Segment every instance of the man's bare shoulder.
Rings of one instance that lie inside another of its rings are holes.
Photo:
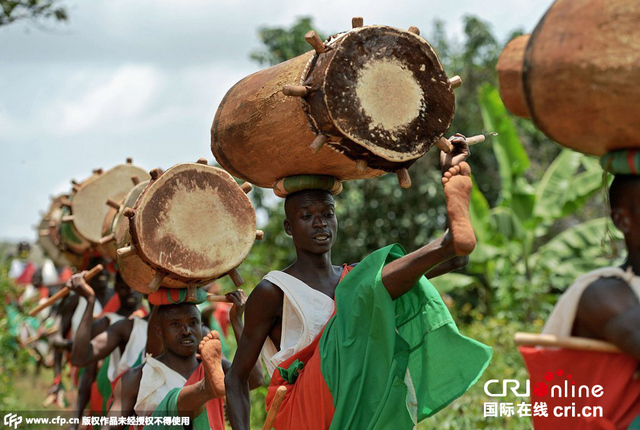
[[[628,284],[622,279],[614,277],[607,277],[598,279],[590,284],[584,291],[580,299],[578,306],[576,324],[576,335],[595,334],[599,337],[603,338],[603,331],[611,321],[624,314],[640,304],[638,298]]]
[[[268,280],[262,279],[256,286],[249,296],[246,305],[245,318],[254,315],[260,316],[260,318],[279,316],[281,314],[283,305],[284,295],[283,291],[277,286]]]

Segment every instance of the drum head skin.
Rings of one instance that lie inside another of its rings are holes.
[[[103,222],[111,207],[105,204],[107,200],[121,201],[133,186],[131,177],[136,176],[143,180],[150,178],[148,172],[137,166],[128,164],[117,166],[82,184],[80,188],[73,197],[72,203],[73,225],[82,237],[94,244],[98,243],[102,237],[102,230]]]
[[[349,31],[344,35],[328,68],[324,86],[326,105],[336,127],[349,139],[380,157],[393,162],[405,162],[422,156],[448,129],[453,118],[455,99],[448,79],[433,48],[419,35],[385,26],[368,26]]]
[[[255,240],[256,232],[256,216],[250,200],[230,175],[222,169],[195,163],[185,163],[173,167],[151,182],[136,203],[135,214],[131,221],[133,241],[142,260],[158,270],[178,279],[207,280],[218,278],[238,266],[247,256]]]

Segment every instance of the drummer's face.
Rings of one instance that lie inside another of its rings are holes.
[[[287,218],[284,222],[285,232],[292,236],[296,249],[317,253],[329,252],[336,238],[338,224],[335,214],[335,202],[332,195],[326,191],[310,190],[296,194],[288,198],[285,207]]]
[[[129,287],[123,280],[117,277],[115,285],[115,291],[118,296],[121,303],[131,308],[138,307],[141,301],[142,295],[138,292]]]
[[[181,304],[169,306],[160,310],[159,321],[160,334],[162,338],[166,350],[182,357],[187,357],[196,353],[200,341],[202,337],[201,318],[200,312],[194,304]]]

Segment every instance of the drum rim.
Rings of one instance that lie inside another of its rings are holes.
[[[213,166],[187,162],[175,165],[163,173],[156,179],[151,181],[138,198],[134,207],[135,214],[129,221],[129,230],[131,237],[131,243],[135,245],[137,255],[141,261],[153,269],[166,274],[166,276],[174,280],[192,284],[203,284],[219,278],[240,265],[247,257],[253,246],[255,237],[247,235],[246,248],[242,250],[242,243],[233,248],[236,258],[228,260],[234,262],[224,265],[224,269],[210,270],[210,276],[203,277],[187,276],[155,261],[145,251],[147,246],[140,241],[140,235],[142,218],[139,214],[141,210],[141,206],[145,204],[150,194],[167,181],[168,175],[172,176],[187,169],[193,169],[214,172],[226,181],[230,186],[229,190],[235,193],[242,202],[250,218],[251,230],[255,232],[256,228],[256,217],[255,210],[249,198],[229,173],[223,169]]]

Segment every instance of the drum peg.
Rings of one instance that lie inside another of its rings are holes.
[[[283,94],[287,96],[305,97],[309,94],[310,88],[309,86],[295,85],[287,85],[283,87]]]
[[[135,211],[131,208],[128,207],[123,210],[123,215],[128,218],[130,219],[131,218],[135,215]]]
[[[352,20],[352,28],[358,28],[363,26],[364,25],[364,21],[363,17],[353,17]]]
[[[132,157],[127,157],[126,160],[126,164],[132,164],[133,162],[133,161]]]
[[[72,188],[74,192],[78,192],[80,190],[80,186],[78,184],[74,184],[72,187]]]
[[[117,210],[119,210],[121,206],[120,204],[111,199],[107,199],[106,204],[111,207]]]
[[[249,182],[244,182],[240,187],[245,193],[246,194],[247,194],[253,189],[253,185]]]
[[[197,161],[198,164],[208,165],[208,162],[206,158],[199,158]]]
[[[407,168],[402,168],[396,171],[396,172],[400,186],[405,189],[407,189],[411,187],[411,179],[408,171]]]
[[[71,182],[72,185],[81,185],[74,179],[72,179]]]
[[[160,286],[166,275],[163,272],[157,271],[151,281],[148,287],[151,292],[157,292],[160,287]]]
[[[328,142],[329,138],[327,135],[322,134],[318,134],[314,140],[311,144],[310,147],[314,153],[318,153],[323,146]]]
[[[132,244],[132,245],[125,247],[117,249],[116,253],[118,257],[122,258],[126,258],[135,254],[136,254],[136,249],[135,245]]]
[[[264,236],[264,231],[260,230],[256,230],[256,240],[263,240]]]
[[[460,76],[456,75],[449,79],[449,83],[452,89],[459,88],[462,84],[462,80]]]
[[[239,288],[244,282],[244,281],[237,269],[232,269],[232,270],[227,273],[227,274],[230,278],[236,287],[237,288]]]
[[[97,168],[99,169],[95,169],[94,168],[93,173],[97,175],[101,175],[103,173],[103,169],[101,168]]]
[[[61,218],[61,222],[73,222],[74,218],[73,215],[66,215]]]
[[[152,180],[155,180],[159,178],[163,172],[162,169],[158,168],[154,168],[156,169],[152,169],[149,173],[151,177]]]
[[[368,166],[368,164],[366,160],[363,160],[361,159],[356,161],[356,170],[359,174],[363,174],[366,173]]]
[[[101,245],[104,245],[114,240],[115,240],[115,234],[113,233],[110,234],[101,238],[98,243]]]
[[[326,46],[322,40],[313,29],[305,34],[305,40],[313,47],[317,54],[322,53],[326,51]]]
[[[410,26],[408,29],[408,31],[417,35],[420,35],[420,30],[419,28],[414,26]]]
[[[136,175],[135,175],[131,177],[132,182],[134,185],[134,186],[139,184],[141,182],[139,177]]]

